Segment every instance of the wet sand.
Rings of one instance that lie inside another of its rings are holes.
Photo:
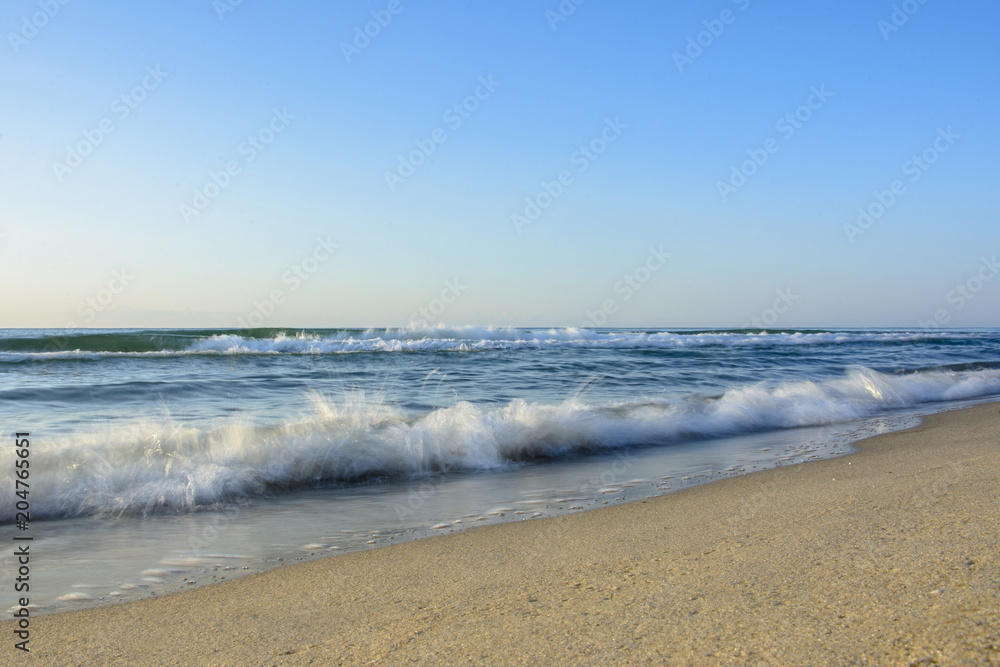
[[[856,454],[728,479],[649,500],[555,518],[509,523],[281,568],[223,583],[138,602],[31,618],[30,655],[14,650],[13,622],[0,622],[2,664],[258,665],[349,664],[725,664],[948,665],[1000,663],[1000,404],[994,403],[929,417],[917,428],[865,440]]]

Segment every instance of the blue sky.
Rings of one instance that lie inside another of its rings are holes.
[[[0,268],[4,286],[0,326],[158,327],[163,326],[394,326],[408,323],[546,326],[740,326],[757,321],[772,326],[1000,326],[998,199],[1000,44],[995,38],[1000,6],[984,1],[704,2],[355,2],[349,3],[186,0],[136,3],[9,0],[0,10]]]

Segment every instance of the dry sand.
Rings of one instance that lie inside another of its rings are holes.
[[[930,417],[918,428],[865,440],[857,454],[729,479],[650,500],[556,518],[504,524],[276,569],[230,582],[128,604],[33,618],[30,656],[14,651],[11,622],[1,624],[3,664],[266,665],[401,663],[446,664],[754,664],[819,665],[1000,664],[1000,403]]]

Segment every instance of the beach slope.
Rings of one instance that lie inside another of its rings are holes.
[[[852,455],[731,478],[650,500],[555,518],[504,524],[276,569],[213,586],[128,604],[32,618],[30,655],[15,651],[12,621],[1,623],[3,664],[266,665],[401,663],[500,664],[1000,664],[1000,404],[988,404],[928,417],[919,428],[870,438]]]

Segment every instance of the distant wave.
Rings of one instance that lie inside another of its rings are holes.
[[[815,381],[792,381],[735,386],[717,397],[691,396],[674,400],[645,398],[591,406],[578,398],[555,406],[517,399],[496,408],[462,402],[415,417],[372,397],[356,394],[337,399],[312,395],[308,411],[294,420],[268,426],[231,420],[209,428],[190,427],[170,421],[115,423],[102,432],[80,432],[66,438],[34,442],[31,469],[32,517],[37,519],[95,514],[108,516],[187,510],[307,485],[424,474],[436,471],[493,469],[532,459],[551,458],[635,445],[666,445],[683,440],[846,421],[875,415],[887,409],[935,401],[966,399],[1000,393],[1000,369],[959,370],[936,369],[902,374],[887,374],[856,366],[837,378]],[[0,481],[0,517],[9,522],[14,514],[11,476]],[[12,448],[0,449],[0,469],[13,469]]]
[[[958,343],[990,336],[997,342],[996,333],[875,330],[871,331],[782,330],[618,331],[571,328],[534,329],[478,327],[469,326],[354,330],[295,330],[273,329],[247,330],[213,330],[75,331],[54,333],[50,330],[32,335],[8,334],[0,337],[0,364],[65,359],[102,359],[115,356],[134,357],[168,357],[190,355],[290,354],[304,355],[412,352],[471,352],[503,350],[588,348],[607,349],[674,349],[715,346],[841,345],[855,343],[905,344],[916,342]]]

